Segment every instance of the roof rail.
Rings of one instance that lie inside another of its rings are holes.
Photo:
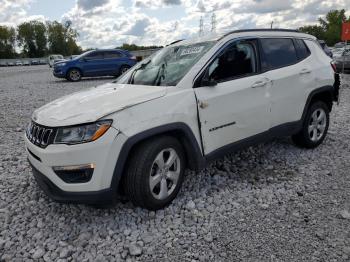
[[[231,34],[237,33],[252,32],[265,32],[263,31],[270,32],[291,32],[298,33],[301,31],[290,29],[243,29],[241,30],[234,30],[227,33],[222,36],[221,39]]]
[[[167,46],[171,46],[169,45],[175,44],[184,40],[185,39],[179,39],[181,40],[176,40],[176,41],[169,43],[171,44],[165,45]]]

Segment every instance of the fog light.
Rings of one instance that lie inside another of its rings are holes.
[[[58,175],[56,176],[60,177],[64,182],[69,183],[85,183],[90,181],[92,177],[95,166],[94,164],[83,164],[85,165],[64,166],[60,166],[52,167],[53,171]]]

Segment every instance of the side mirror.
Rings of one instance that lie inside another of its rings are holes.
[[[217,85],[217,81],[211,79],[211,80],[206,79],[202,79],[201,84],[202,87],[206,86],[211,87],[213,87]]]

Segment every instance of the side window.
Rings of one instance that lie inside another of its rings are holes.
[[[298,60],[295,48],[292,39],[282,38],[281,39],[277,38],[273,38],[269,39],[261,39],[261,43],[263,55],[262,64],[263,70],[270,70],[279,68],[291,65],[297,63]]]
[[[89,54],[84,57],[88,60],[94,60],[103,59],[103,53],[101,52],[93,52]]]
[[[114,59],[122,57],[122,54],[120,52],[116,51],[108,51],[104,53],[104,57],[108,59]]]
[[[257,72],[257,40],[243,40],[241,41],[237,41],[228,46],[211,64],[207,70],[205,78],[219,82],[228,81],[235,78],[248,76]]]
[[[299,39],[295,39],[295,45],[298,57],[298,58],[300,61],[303,60],[309,56],[310,56],[311,53],[309,49],[303,40]]]

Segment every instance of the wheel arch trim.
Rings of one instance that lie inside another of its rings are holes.
[[[186,155],[190,157],[190,160],[192,165],[191,169],[199,170],[204,167],[205,163],[205,159],[202,154],[200,147],[196,138],[193,132],[190,127],[186,124],[181,122],[177,122],[156,127],[146,130],[132,136],[126,140],[121,149],[113,172],[113,176],[111,182],[111,188],[117,190],[125,170],[125,169],[129,155],[134,146],[141,142],[151,138],[157,135],[168,134],[179,132],[184,135],[180,140],[180,141],[184,148]]]
[[[307,111],[311,104],[312,99],[317,95],[325,93],[328,93],[330,96],[330,101],[334,101],[334,87],[330,85],[326,85],[328,86],[323,86],[313,90],[314,91],[310,92],[307,99],[304,107],[302,116],[301,120],[304,121],[305,117],[306,117]]]

